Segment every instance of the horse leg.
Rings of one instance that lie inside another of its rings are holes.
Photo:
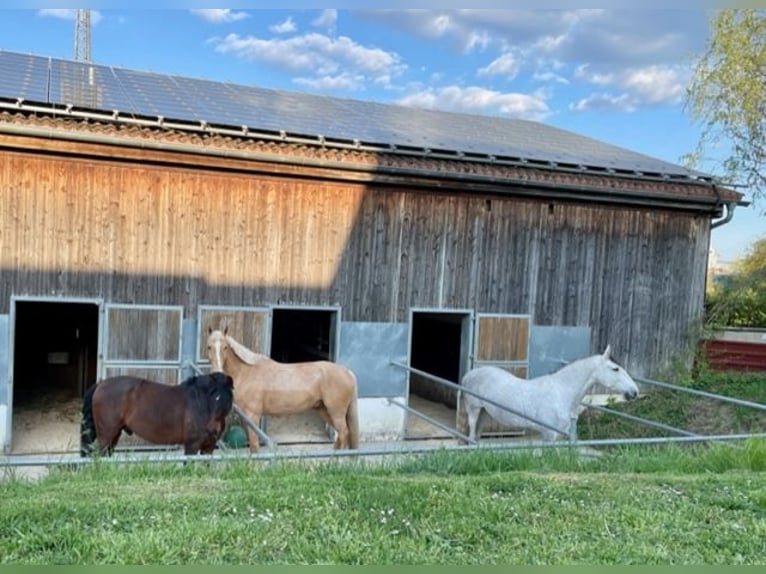
[[[332,441],[337,441],[338,434],[333,424],[332,419],[329,414],[324,404],[320,404],[315,410],[325,424],[325,431],[328,437]]]
[[[476,441],[477,439],[479,428],[478,430],[478,425],[482,409],[481,405],[478,408],[470,407],[467,403],[465,407],[468,423],[468,437],[472,440]]]
[[[260,436],[255,431],[250,428],[249,424],[242,420],[247,434],[250,452],[254,453],[258,452],[260,443]],[[255,425],[260,425],[261,413],[254,414],[252,411],[247,410],[243,408],[242,411]]]
[[[117,445],[119,440],[119,434],[110,441],[103,443],[100,449],[100,453],[103,457],[103,455],[112,456]]]
[[[350,448],[349,437],[349,432],[346,420],[345,412],[342,413],[330,415],[333,426],[336,432],[336,437],[334,443],[334,449]]]
[[[118,443],[122,431],[122,427],[108,427],[103,429],[98,441],[99,443],[99,452],[101,456],[106,455],[111,456],[113,453]]]

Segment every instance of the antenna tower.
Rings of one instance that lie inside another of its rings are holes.
[[[74,49],[74,58],[76,61],[91,62],[91,44],[90,39],[91,17],[91,10],[87,9],[76,9],[75,26]]]

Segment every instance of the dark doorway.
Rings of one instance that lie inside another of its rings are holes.
[[[79,413],[84,390],[97,380],[99,306],[95,303],[78,303],[16,300],[13,339],[13,431],[12,438],[15,445],[21,444],[18,434],[37,432],[43,423],[57,424],[71,422],[79,424]],[[53,436],[44,439],[56,444],[62,436]],[[60,435],[61,427],[56,426],[53,435]],[[47,451],[57,450],[48,444]],[[73,427],[76,440],[78,431]]]
[[[278,361],[288,363],[321,360],[335,360],[336,350],[336,320],[337,314],[336,310],[281,308],[274,308],[272,312],[271,357]]]
[[[459,382],[467,367],[468,355],[470,315],[466,313],[454,312],[413,312],[411,322],[410,366],[454,383]],[[409,396],[410,407],[454,428],[456,424],[457,391],[423,376],[410,373]],[[442,436],[445,432],[414,415],[410,414],[408,418],[407,436],[411,438],[433,436]]]

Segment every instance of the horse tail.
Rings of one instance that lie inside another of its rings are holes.
[[[346,422],[349,432],[349,449],[358,449],[359,443],[359,431],[358,408],[358,394],[356,376],[351,372],[354,388],[352,398],[346,413]]]
[[[83,398],[81,426],[81,444],[80,453],[82,457],[88,456],[92,450],[92,444],[96,441],[97,437],[92,406],[94,393],[97,387],[96,383],[88,388]]]

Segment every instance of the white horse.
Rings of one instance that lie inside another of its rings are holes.
[[[521,379],[498,367],[484,366],[469,371],[462,379],[462,387],[478,394],[482,398],[466,393],[461,394],[468,421],[468,436],[475,441],[481,433],[480,425],[483,411],[502,424],[516,428],[523,428],[541,432],[542,439],[546,441],[569,437],[578,417],[581,401],[592,386],[598,383],[630,400],[638,396],[639,390],[631,376],[620,366],[610,359],[610,345],[603,353],[577,360],[563,367],[557,372],[532,379]],[[505,406],[519,414],[510,412],[481,399],[483,398]],[[530,417],[525,419],[520,414]]]

